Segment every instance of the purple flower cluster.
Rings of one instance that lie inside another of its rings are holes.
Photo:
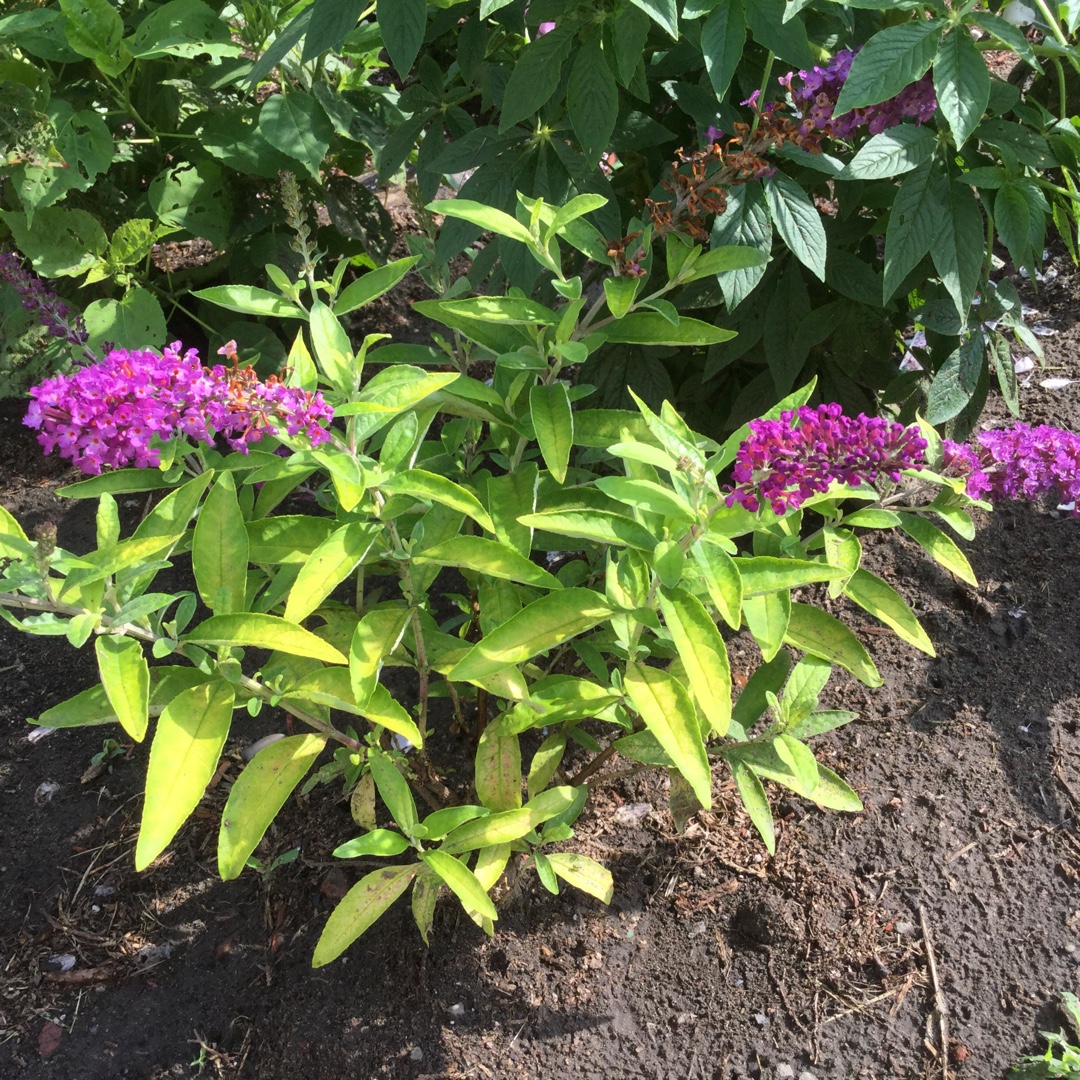
[[[113,350],[100,362],[82,366],[69,375],[56,375],[29,391],[32,400],[23,423],[40,431],[37,438],[47,454],[56,449],[88,474],[99,474],[103,467],[156,467],[160,461],[159,443],[179,435],[211,445],[216,433],[224,437],[232,449],[243,451],[280,423],[290,435],[305,434],[316,447],[330,438],[318,421],[332,419],[333,412],[320,395],[283,385],[275,376],[262,383],[251,368],[203,367],[194,348],[182,353],[179,341],[158,354],[149,350]],[[236,348],[232,342],[223,352],[234,357]]]
[[[68,305],[62,300],[36,275],[26,270],[16,256],[9,252],[0,252],[0,282],[10,285],[18,295],[24,309],[46,328],[52,336],[59,337],[80,348],[86,345],[88,335],[81,315],[74,314]]]
[[[778,420],[756,420],[749,423],[750,433],[738,450],[732,474],[736,485],[724,498],[729,507],[737,503],[754,512],[766,501],[777,516],[796,508],[813,495],[826,492],[834,480],[851,486],[876,480],[881,474],[898,483],[902,469],[921,468],[927,443],[915,427],[862,414],[854,418],[845,416],[837,403],[783,412]]]
[[[834,117],[834,110],[841,91],[849,75],[854,54],[852,50],[841,50],[825,68],[789,72],[778,81],[789,90],[795,106],[808,128],[823,131],[832,138],[848,139],[859,126],[866,126],[872,136],[899,124],[906,118],[914,118],[919,125],[932,118],[937,106],[932,78],[928,75],[907,87],[898,95],[884,102],[851,111],[839,117]]]
[[[1022,422],[1009,428],[984,431],[977,436],[977,447],[973,450],[945,439],[946,469],[950,474],[966,477],[967,493],[974,498],[988,497],[991,501],[1009,499],[1032,501],[1054,491],[1064,502],[1080,502],[1080,436],[1048,425],[1030,426]]]

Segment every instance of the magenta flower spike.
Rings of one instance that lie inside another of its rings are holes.
[[[854,486],[875,481],[880,475],[898,483],[902,470],[923,467],[927,443],[916,427],[862,414],[854,418],[843,415],[841,406],[835,403],[786,411],[776,420],[756,420],[749,423],[750,433],[737,452],[733,472],[735,487],[724,496],[728,507],[739,504],[754,512],[766,501],[777,516],[794,509],[814,495],[825,493],[834,481]]]
[[[175,343],[159,354],[149,350],[112,350],[101,362],[83,365],[70,374],[54,376],[30,390],[31,402],[23,423],[40,431],[37,438],[47,454],[55,450],[89,474],[99,474],[103,468],[151,468],[160,465],[160,450],[151,440],[167,441],[179,434],[197,443],[213,444],[215,435],[221,435],[233,449],[246,453],[249,445],[282,425],[289,435],[305,434],[315,447],[331,437],[319,421],[332,419],[332,408],[317,394],[286,386],[273,377],[263,383],[251,368],[202,367],[197,351]]]

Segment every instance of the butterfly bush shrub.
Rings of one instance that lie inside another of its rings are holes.
[[[932,427],[845,414],[837,404],[810,405],[811,382],[721,442],[693,430],[670,403],[626,409],[574,409],[591,389],[564,376],[602,343],[584,303],[560,320],[526,297],[441,302],[459,335],[441,351],[442,371],[407,362],[433,358],[415,346],[353,347],[339,320],[401,276],[400,264],[354,283],[274,275],[302,320],[285,372],[265,382],[241,366],[208,365],[190,349],[118,350],[35,388],[26,418],[46,449],[64,454],[90,475],[60,493],[98,500],[96,550],[67,552],[49,527],[30,536],[0,508],[0,615],[17,629],[94,647],[101,681],[32,721],[53,729],[114,723],[149,751],[135,866],[151,867],[202,800],[227,742],[263,709],[287,712],[299,731],[265,745],[227,786],[216,851],[222,878],[239,877],[290,794],[323,782],[338,785],[350,809],[323,821],[339,858],[387,861],[359,878],[328,918],[313,955],[316,966],[336,958],[406,891],[425,941],[440,892],[450,895],[490,934],[511,858],[554,893],[567,883],[607,903],[615,887],[610,871],[574,848],[574,825],[610,761],[667,771],[676,823],[713,806],[714,789],[729,776],[770,853],[779,842],[766,786],[778,784],[826,810],[858,811],[860,796],[814,755],[814,738],[857,717],[818,702],[835,665],[872,688],[882,679],[858,636],[823,605],[842,596],[931,657],[935,648],[899,591],[862,566],[862,530],[900,528],[961,581],[976,582],[954,535],[971,539],[973,492],[1033,495],[1036,476],[1070,491],[1077,482],[1072,436],[1018,430],[967,450],[943,442]],[[578,288],[563,272],[563,238],[577,222],[572,209],[533,202],[527,244],[570,295]],[[454,793],[438,775],[447,751],[474,731],[472,772]],[[752,642],[759,661],[741,691],[733,683],[727,644],[735,633]],[[123,526],[116,495],[153,492],[152,508],[132,528]],[[187,568],[192,587],[155,592],[161,570]],[[470,375],[474,361],[490,356],[487,382]]]

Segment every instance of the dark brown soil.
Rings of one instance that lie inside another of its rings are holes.
[[[519,877],[502,901],[496,938],[488,940],[447,900],[439,907],[431,948],[423,947],[404,903],[392,909],[340,962],[313,972],[309,958],[326,915],[356,874],[334,866],[328,852],[356,831],[333,786],[290,801],[259,854],[268,859],[302,844],[301,857],[264,880],[252,871],[226,885],[213,872],[216,823],[229,777],[211,792],[167,856],[142,876],[131,869],[147,746],[113,760],[112,772],[79,782],[110,729],[59,732],[31,745],[24,720],[94,682],[93,656],[57,640],[0,632],[0,813],[7,824],[0,860],[0,1076],[14,1080],[149,1080],[194,1076],[295,1080],[380,1077],[763,1078],[914,1080],[925,1077],[1000,1078],[1017,1055],[1038,1048],[1038,1028],[1056,1028],[1055,995],[1080,983],[1080,843],[1075,826],[1080,786],[1080,523],[1051,509],[1015,505],[986,516],[968,552],[981,584],[971,590],[935,567],[903,536],[867,541],[869,565],[910,598],[938,648],[937,661],[911,651],[855,611],[838,609],[868,642],[886,682],[877,692],[834,677],[833,700],[861,712],[862,721],[818,740],[816,748],[864,797],[865,813],[844,817],[775,792],[780,837],[777,857],[766,856],[724,780],[717,778],[715,808],[677,835],[666,807],[666,779],[645,775],[599,786],[572,845],[610,865],[617,885],[610,909],[569,890],[554,898],[530,874]],[[94,507],[55,498],[64,471],[43,460],[14,408],[0,413],[0,501],[24,521],[57,520],[69,549],[92,547]],[[1054,391],[1038,386],[1049,375],[1080,379],[1080,329],[1074,326],[1074,285],[1063,272],[1037,302],[1059,334],[1048,340],[1048,362],[1022,390],[1025,418],[1080,429],[1080,381]],[[447,760],[469,753],[468,737],[442,732],[433,751]],[[273,728],[273,716],[243,724],[229,751]],[[951,1061],[940,1061],[939,1007],[947,1009]],[[732,656],[750,666],[753,652],[736,640]],[[65,954],[76,958],[72,971],[53,971]]]

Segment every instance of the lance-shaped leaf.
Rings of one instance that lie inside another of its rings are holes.
[[[293,790],[306,774],[326,743],[326,736],[306,734],[284,738],[268,745],[254,756],[234,783],[223,812],[218,844],[218,869],[223,881],[238,877],[269,826]]]
[[[410,847],[408,840],[399,833],[391,830],[378,828],[370,831],[364,835],[337,847],[332,853],[335,858],[354,858],[371,855],[382,857],[393,857],[406,851]]]
[[[761,650],[763,658],[767,663],[777,656],[785,638],[791,613],[792,605],[788,591],[768,593],[744,598],[742,612],[751,633]]]
[[[521,807],[521,784],[522,778],[520,741],[516,735],[501,735],[490,726],[485,729],[480,738],[475,756],[474,783],[478,797],[485,807],[497,811],[512,810]]]
[[[171,549],[181,537],[172,536],[132,538],[80,557],[78,566],[70,572],[59,594],[61,600],[77,586],[81,588],[110,576],[135,565],[164,557],[164,553]]]
[[[587,856],[570,852],[556,852],[547,856],[550,866],[558,876],[572,886],[598,899],[605,904],[610,904],[613,896],[613,879],[610,871]]]
[[[387,754],[373,749],[369,754],[369,765],[381,798],[397,824],[406,834],[411,836],[418,822],[416,806],[407,782]]]
[[[409,621],[411,613],[409,608],[383,608],[367,613],[355,627],[350,647],[349,674],[356,707],[362,711],[374,693],[383,662],[399,646]]]
[[[731,677],[728,656],[724,641],[711,617],[698,599],[681,589],[661,589],[659,600],[664,619],[683,664],[695,701],[717,735],[726,736],[731,716]]]
[[[529,397],[530,413],[536,436],[544,461],[555,480],[560,484],[564,482],[573,440],[573,416],[567,386],[560,382],[549,386],[539,385],[532,387]]]
[[[442,887],[442,881],[428,866],[420,864],[417,869],[411,900],[412,914],[425,945],[430,945],[430,932],[433,924],[434,912],[439,893]]]
[[[844,588],[844,594],[892,629],[899,637],[931,656],[936,656],[936,652],[930,639],[907,603],[894,588],[877,576],[860,568],[850,578]]]
[[[321,605],[337,585],[351,573],[369,552],[380,532],[378,527],[367,522],[357,521],[340,527],[322,542],[303,565],[290,592],[283,618],[291,622],[299,623]]]
[[[249,553],[249,541],[243,514],[238,502],[234,478],[232,472],[223,472],[217,478],[204,503],[194,530],[192,545],[192,566],[201,599],[206,606],[222,614],[244,610]]]
[[[666,671],[629,662],[625,674],[625,687],[635,708],[650,731],[692,787],[703,808],[711,808],[711,772],[696,713],[686,690]]]
[[[319,299],[312,301],[310,313],[310,330],[314,352],[321,372],[336,389],[346,393],[351,392],[358,378],[358,373],[355,369],[355,362],[349,338],[334,312]]]
[[[868,687],[882,686],[882,679],[865,648],[850,629],[837,618],[812,605],[793,603],[785,638],[787,642],[795,647],[844,667]]]
[[[902,529],[942,566],[972,586],[977,586],[977,580],[967,558],[953,540],[941,530],[923,518],[913,514],[902,513],[900,525]]]
[[[698,516],[688,502],[671,489],[650,480],[613,476],[596,479],[596,486],[612,498],[642,511],[659,514],[665,517],[688,523],[697,522]]]
[[[562,584],[557,578],[505,543],[474,536],[460,535],[427,548],[415,556],[413,561],[476,571],[493,577],[551,590],[562,589]]]
[[[382,868],[367,875],[349,890],[329,917],[314,951],[312,962],[313,969],[324,966],[339,956],[371,926],[406,889],[417,873],[417,865]]]
[[[498,919],[498,914],[492,902],[477,877],[458,859],[439,850],[425,851],[422,856],[424,861],[458,897],[466,908],[494,921]]]
[[[608,511],[592,509],[567,509],[547,511],[519,516],[518,522],[532,529],[539,529],[570,538],[587,540],[598,543],[632,547],[652,553],[658,540],[649,531],[630,518]]]
[[[421,256],[411,256],[388,263],[366,273],[346,287],[337,298],[333,307],[333,313],[337,316],[345,315],[361,307],[382,295],[398,283],[419,260]]]
[[[761,781],[751,768],[739,758],[732,755],[729,759],[732,775],[744,806],[770,854],[775,854],[775,832],[771,809]]]
[[[511,842],[524,836],[534,828],[533,815],[525,808],[496,813],[468,822],[449,833],[441,845],[439,850],[451,855],[455,855],[485,847]]]
[[[205,646],[250,646],[280,651],[293,655],[309,657],[333,664],[347,664],[347,658],[336,649],[311,632],[282,618],[260,613],[235,613],[213,616],[198,625],[190,634],[184,635],[182,641]]]
[[[141,642],[129,637],[116,635],[100,635],[95,642],[95,649],[101,683],[123,729],[137,742],[142,742],[145,736],[149,719],[149,670]]]
[[[742,585],[737,562],[732,557],[719,548],[701,541],[695,541],[690,550],[712,602],[721,616],[732,629],[737,629],[741,626]]]
[[[447,478],[421,469],[410,469],[396,475],[380,486],[384,492],[405,494],[420,499],[436,502],[466,514],[488,531],[494,533],[494,525],[489,515],[475,495]]]
[[[234,698],[233,686],[221,679],[194,686],[178,694],[164,710],[158,722],[149,757],[143,814],[135,856],[136,869],[142,871],[167,847],[182,824],[198,804],[215,771],[230,727]]]
[[[247,529],[250,544],[249,555],[252,562],[269,564],[306,563],[311,554],[334,530],[335,522],[329,518],[318,518],[307,515],[283,515],[248,522]]]
[[[806,560],[767,556],[740,558],[735,560],[740,575],[744,599],[788,589],[796,588],[818,581],[828,581],[845,576],[845,571],[827,564]]]
[[[585,631],[611,616],[615,611],[597,592],[583,588],[572,588],[550,593],[528,605],[477,643],[449,674],[452,681],[470,681],[495,673],[508,666],[522,662],[559,645]]]

